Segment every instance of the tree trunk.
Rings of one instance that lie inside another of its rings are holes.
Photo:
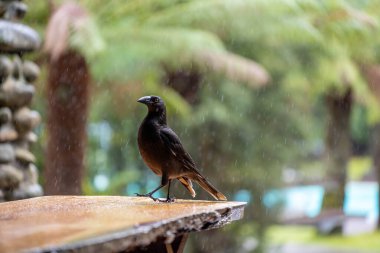
[[[379,192],[380,190],[380,123],[377,123],[374,127],[373,132],[372,145],[372,149],[373,165],[376,176],[377,181],[379,188]],[[380,194],[378,194],[379,196],[377,201],[378,201],[377,205],[379,210],[380,210]],[[380,218],[378,218],[377,225],[377,229],[380,230]]]
[[[328,173],[328,180],[332,183],[326,194],[324,204],[324,208],[338,208],[342,210],[344,198],[344,190],[346,182],[346,171],[349,158],[351,154],[350,127],[350,117],[352,105],[352,90],[347,88],[347,91],[342,95],[331,94],[326,97],[326,102],[328,113],[326,143],[326,158]]]
[[[361,64],[361,70],[368,84],[369,88],[380,102],[380,65],[369,65]],[[379,188],[378,195],[378,208],[380,211],[380,123],[378,123],[373,127],[372,150],[373,164],[377,182]],[[377,229],[380,230],[380,218],[378,218]]]
[[[50,195],[59,194],[81,194],[81,185],[84,172],[84,161],[86,138],[86,126],[89,91],[89,71],[85,59],[77,53],[72,51],[68,51],[60,55],[57,60],[51,60],[49,66],[47,92],[48,109],[47,114],[47,125],[48,139],[45,170],[45,192]]]
[[[167,70],[165,80],[166,85],[170,87],[179,93],[185,100],[191,104],[195,104],[197,103],[199,87],[202,80],[201,74],[197,70],[192,69],[188,70],[171,71]]]

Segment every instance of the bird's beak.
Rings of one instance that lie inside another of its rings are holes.
[[[150,100],[150,96],[146,96],[142,97],[136,101],[144,104],[148,104]]]

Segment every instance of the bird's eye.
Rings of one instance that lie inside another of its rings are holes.
[[[160,100],[156,97],[152,97],[152,102],[154,103],[158,103],[159,101]]]

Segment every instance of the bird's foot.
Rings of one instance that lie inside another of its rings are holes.
[[[136,193],[134,194],[138,197],[148,197],[152,199],[154,201],[158,201],[156,200],[161,201],[159,199],[152,196],[153,195],[149,193],[145,194],[142,194]]]
[[[171,197],[164,199],[156,199],[160,202],[167,203],[170,203],[175,202],[175,198],[169,198]]]
[[[175,202],[175,198],[169,198],[171,197],[164,199],[156,198],[151,195],[153,194],[147,193],[148,194],[143,194],[135,193],[136,196],[141,197],[147,197],[151,198],[154,202],[155,201],[166,203],[170,203]]]

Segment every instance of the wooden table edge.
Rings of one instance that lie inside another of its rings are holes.
[[[62,245],[38,248],[34,248],[27,250],[21,252],[26,253],[61,252],[116,252],[120,251],[127,252],[131,252],[135,249],[147,246],[151,243],[160,239],[169,244],[177,237],[192,232],[207,230],[221,227],[233,221],[242,219],[244,214],[244,207],[248,204],[245,202],[229,202],[233,206],[225,207],[221,207],[209,212],[205,212],[173,218],[155,222],[151,222],[118,231],[111,232],[107,234],[98,236],[91,238],[80,240]],[[143,238],[137,238],[141,236]]]

